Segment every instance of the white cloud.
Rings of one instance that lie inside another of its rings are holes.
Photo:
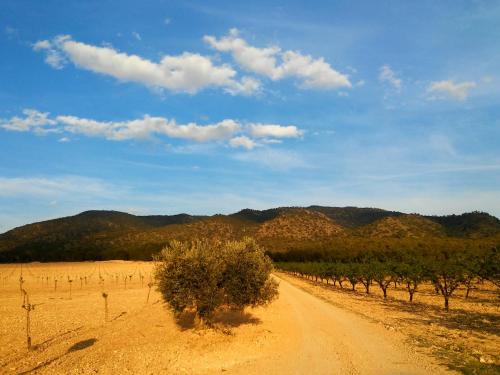
[[[33,50],[38,51],[45,51],[45,62],[49,65],[55,69],[62,69],[66,62],[65,58],[61,52],[56,46],[59,40],[60,39],[55,39],[54,42],[47,40],[42,40],[38,41],[32,45]]]
[[[397,77],[396,73],[393,71],[389,65],[383,65],[379,70],[379,81],[388,83],[398,90],[401,89],[402,84],[402,80],[401,79]]]
[[[51,48],[51,43],[47,40],[40,40],[33,44],[33,49],[36,51],[47,49]]]
[[[149,87],[165,89],[175,92],[184,92],[193,94],[203,89],[211,87],[219,87],[231,94],[251,94],[258,90],[260,86],[258,81],[249,77],[244,77],[240,80],[236,79],[236,71],[228,64],[214,65],[211,59],[199,54],[186,52],[176,56],[166,55],[157,63],[135,55],[130,55],[118,51],[110,47],[100,47],[75,41],[69,36],[58,36],[51,41],[39,41],[32,46],[35,51],[45,50],[46,54],[46,62],[55,68],[62,68],[66,61],[70,61],[78,67],[97,73],[108,75],[122,81],[129,81],[141,83]]]
[[[240,125],[233,120],[227,119],[215,124],[207,125],[198,125],[194,123],[190,123],[185,125],[179,125],[175,121],[160,117],[155,117],[145,116],[141,119],[119,122],[103,122],[72,116],[57,116],[57,121],[64,126],[64,129],[69,132],[91,136],[99,136],[111,140],[146,139],[153,137],[155,135],[165,135],[171,138],[177,138],[186,139],[199,142],[204,142],[218,140],[225,140],[229,138],[240,129]]]
[[[141,35],[137,32],[133,31],[135,32],[132,32],[133,37],[137,40],[139,41],[143,40],[142,39]]]
[[[268,137],[283,138],[298,137],[303,133],[295,126],[285,126],[273,124],[263,124],[257,123],[255,124],[250,124],[249,127],[250,134],[255,137]]]
[[[240,136],[238,137],[232,138],[229,142],[229,144],[233,147],[242,147],[247,149],[250,150],[256,147],[257,143],[253,140],[249,138],[246,136]]]
[[[252,72],[263,75],[273,80],[278,80],[288,77],[296,77],[301,79],[301,86],[305,88],[322,89],[336,89],[342,87],[352,87],[347,75],[342,74],[335,70],[322,58],[315,59],[308,55],[304,55],[299,52],[288,50],[283,52],[278,46],[273,46],[262,48],[255,47],[250,45],[243,39],[239,37],[239,33],[237,29],[231,29],[228,35],[219,39],[208,35],[203,38],[205,42],[218,51],[231,53],[236,62],[245,69]]]
[[[429,93],[435,92],[440,93],[444,93],[448,95],[457,100],[463,101],[467,99],[468,95],[468,90],[476,87],[476,83],[473,81],[468,81],[460,83],[456,83],[452,80],[444,80],[442,81],[435,81],[430,84],[428,88]]]
[[[0,119],[0,127],[10,131],[19,131],[24,132],[31,131],[39,135],[51,133],[62,133],[59,142],[67,142],[71,140],[68,134],[79,134],[91,137],[98,137],[116,141],[131,140],[145,140],[157,137],[163,137],[182,139],[197,142],[210,142],[223,141],[234,147],[243,147],[251,150],[259,144],[251,138],[262,138],[261,143],[280,143],[279,138],[299,137],[303,132],[294,125],[286,125],[253,123],[243,124],[237,120],[227,119],[212,124],[202,125],[193,122],[185,124],[179,124],[173,119],[146,115],[141,118],[125,121],[100,121],[68,115],[62,115],[50,117],[48,113],[26,108],[23,112],[25,117],[15,116],[9,119]]]
[[[35,131],[42,132],[47,129],[46,127],[55,125],[57,122],[49,118],[49,112],[40,112],[36,110],[32,109],[25,109],[21,112],[26,116],[23,118],[15,116],[10,119],[0,119],[0,127],[1,127],[7,130],[20,132]]]

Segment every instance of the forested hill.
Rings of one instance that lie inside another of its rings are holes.
[[[231,215],[194,216],[186,214],[172,215],[139,216],[113,211],[88,211],[72,216],[22,226],[0,235],[0,262],[23,261],[89,260],[112,259],[150,259],[152,255],[173,239],[188,240],[198,238],[236,239],[246,236],[253,236],[270,252],[305,251],[319,251],[335,247],[361,247],[366,246],[386,248],[388,243],[430,242],[437,240],[469,241],[473,239],[500,240],[500,220],[486,213],[476,212],[446,216],[425,216],[371,208],[310,206],[305,208],[295,207],[285,207],[262,210],[245,209]]]

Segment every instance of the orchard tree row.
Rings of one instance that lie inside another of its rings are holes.
[[[350,259],[329,259],[325,261],[290,261],[286,262],[280,261],[275,263],[278,269],[302,277],[333,284],[343,288],[347,285],[354,291],[357,285],[362,285],[368,294],[372,286],[380,288],[385,299],[387,296],[387,290],[391,285],[402,284],[407,289],[409,302],[413,301],[414,295],[424,282],[429,282],[433,284],[437,293],[443,297],[445,310],[449,311],[449,300],[457,288],[462,285],[466,288],[466,299],[476,283],[486,279],[500,288],[500,248],[496,247],[482,249],[476,248],[448,249],[438,249],[432,252],[424,254],[415,252],[402,252],[380,253],[366,252]]]

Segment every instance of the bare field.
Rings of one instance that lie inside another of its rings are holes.
[[[225,323],[222,330],[192,331],[189,317],[177,324],[172,315],[160,301],[160,297],[153,287],[147,304],[148,285],[152,268],[152,263],[112,261],[107,262],[58,263],[46,264],[33,263],[23,266],[24,289],[29,293],[31,303],[36,305],[31,314],[31,329],[34,348],[28,352],[26,342],[26,311],[21,307],[23,300],[19,285],[20,265],[0,265],[0,373],[58,373],[77,374],[100,373],[107,374],[170,373],[175,374],[206,373],[219,373],[227,368],[233,368],[253,361],[263,353],[269,353],[274,345],[278,345],[276,334],[272,334],[270,328],[283,329],[279,321],[280,309],[278,305],[266,310],[265,322],[261,319],[262,309],[258,309],[247,315],[222,314],[217,318]],[[108,294],[109,318],[105,323],[103,291]],[[72,294],[70,299],[68,276],[72,279]],[[59,280],[54,291],[54,276]],[[144,276],[142,283],[140,275]]]
[[[276,276],[280,281],[280,298],[266,308],[248,309],[244,315],[227,312],[218,314],[218,329],[194,330],[189,316],[177,322],[161,301],[153,286],[147,302],[152,263],[110,261],[102,262],[31,264],[23,266],[23,286],[36,308],[31,312],[32,351],[26,348],[26,311],[21,307],[23,300],[19,280],[21,269],[19,265],[0,264],[0,373],[81,374],[214,374],[224,372],[238,374],[436,374],[451,372],[446,364],[449,357],[444,357],[432,347],[416,340],[419,335],[428,337],[435,346],[455,341],[459,348],[479,347],[483,355],[496,360],[494,351],[498,352],[498,305],[475,290],[472,299],[459,309],[468,309],[470,305],[481,314],[476,329],[466,322],[462,328],[446,326],[455,323],[455,311],[450,312],[451,320],[446,320],[431,304],[427,313],[419,312],[426,293],[416,296],[415,311],[404,307],[404,303],[394,300],[385,303],[377,297],[338,291],[280,273]],[[106,323],[102,293],[107,292],[109,309]],[[452,309],[459,308],[459,301],[452,300]],[[54,278],[58,280],[55,291]]]

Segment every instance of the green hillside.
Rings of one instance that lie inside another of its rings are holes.
[[[437,239],[453,239],[458,241],[467,239],[500,238],[500,220],[486,213],[477,212],[447,216],[424,216],[371,208],[310,206],[306,208],[292,207],[275,208],[263,211],[246,209],[231,215],[193,216],[185,214],[166,216],[139,216],[113,211],[88,211],[72,216],[25,225],[0,235],[0,262],[119,259],[149,259],[172,239],[187,240],[198,238],[209,238],[223,240],[239,239],[245,236],[255,237],[269,252],[307,251],[312,253],[329,249],[357,249],[367,247],[384,249],[398,241],[431,243]]]

